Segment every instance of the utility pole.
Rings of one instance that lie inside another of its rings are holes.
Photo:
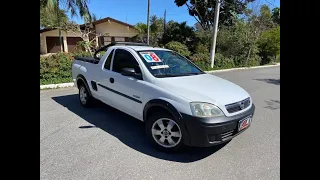
[[[163,32],[165,32],[166,26],[166,10],[165,8],[164,15],[164,19]]]
[[[147,43],[149,46],[149,40],[150,36],[149,38],[150,34],[150,22],[149,24],[150,20],[150,0],[148,0],[148,4],[147,15]]]
[[[219,14],[221,0],[215,0],[217,1],[216,3],[214,17],[214,22],[213,35],[213,39],[211,49],[210,59],[211,61],[211,68],[213,68],[214,62],[215,51],[216,45],[216,40],[218,28]]]
[[[61,21],[60,12],[59,5],[59,1],[57,1],[57,5],[56,9],[57,13],[58,24],[59,28],[58,26],[59,39],[60,47],[60,51],[63,52],[62,38],[61,35]]]

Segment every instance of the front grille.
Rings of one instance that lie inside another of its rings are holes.
[[[232,136],[233,136],[234,130],[232,130],[221,134],[221,139],[224,140]]]
[[[227,110],[229,113],[233,113],[237,112],[246,108],[250,105],[250,98],[248,98],[246,99],[235,103],[229,104],[225,106]]]

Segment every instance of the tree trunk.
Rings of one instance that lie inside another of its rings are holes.
[[[92,57],[93,55],[93,54],[90,47],[90,42],[91,44],[89,37],[89,35],[85,35],[83,38],[83,39],[86,43],[85,44],[85,51],[90,53],[91,55]]]
[[[248,68],[248,60],[249,62],[251,52],[252,46],[250,46],[248,54],[246,61],[246,65]]]
[[[62,53],[63,51],[63,47],[61,33],[61,20],[59,10],[59,1],[57,1],[57,5],[56,9],[57,13],[58,27],[59,25],[58,29],[59,35],[60,49]]]

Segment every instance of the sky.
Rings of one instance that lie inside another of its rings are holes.
[[[101,18],[109,17],[125,22],[129,24],[134,25],[139,22],[147,23],[147,0],[89,0],[89,10],[96,15],[98,19]],[[189,15],[186,6],[177,7],[173,0],[150,0],[150,15],[155,15],[158,17],[164,17],[164,12],[166,9],[166,21],[175,20],[173,21],[181,22],[186,21],[189,26],[193,26],[197,22],[193,17]],[[280,0],[256,0],[255,3],[256,3],[269,5],[271,10],[275,6],[280,7]],[[71,17],[71,19],[80,24],[84,21],[78,17]]]

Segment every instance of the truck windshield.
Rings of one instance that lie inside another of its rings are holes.
[[[138,53],[143,62],[146,66],[152,75],[159,78],[166,77],[186,76],[202,74],[205,73],[187,59],[177,53],[172,51],[160,50],[149,50],[147,51],[138,51]]]

